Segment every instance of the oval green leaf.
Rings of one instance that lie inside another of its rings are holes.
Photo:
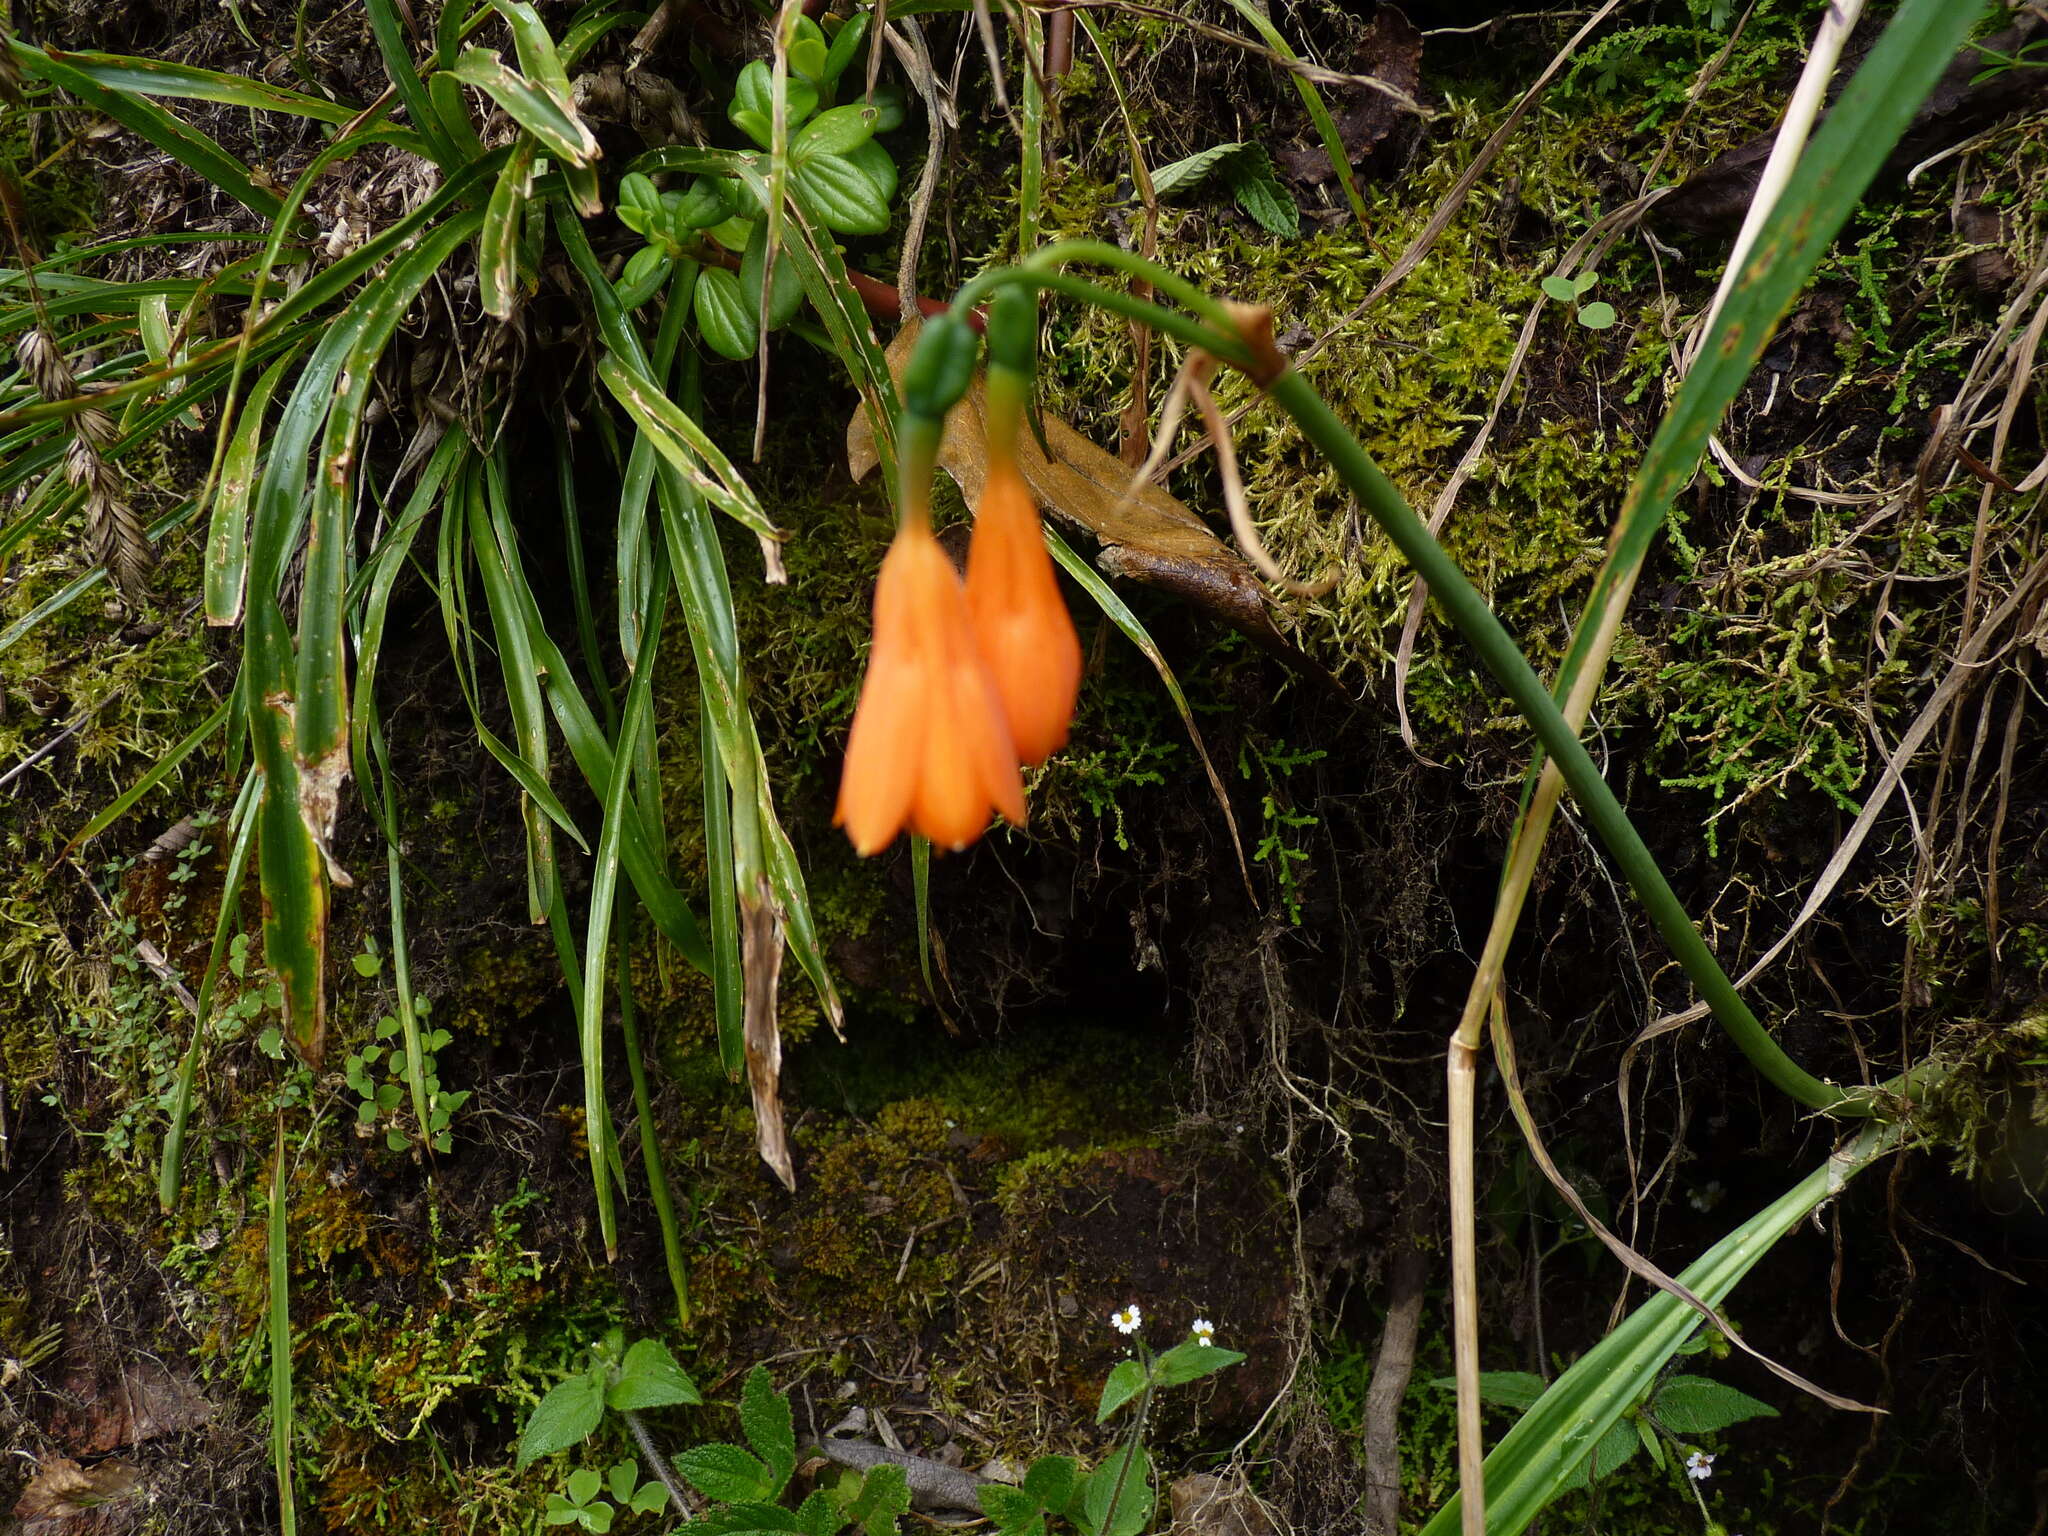
[[[738,275],[724,268],[707,268],[700,275],[695,288],[695,313],[700,333],[712,350],[731,360],[744,360],[754,355],[758,339],[755,313],[747,298]]]
[[[804,289],[795,265],[782,253],[774,266],[772,291],[768,302],[767,321],[770,331],[787,324],[801,309],[804,302]],[[743,258],[740,273],[741,288],[753,313],[759,317],[767,248],[767,221],[756,223]]]
[[[816,154],[846,155],[868,142],[878,130],[879,110],[862,102],[828,109],[801,128],[792,141],[792,154],[803,159]]]
[[[838,234],[876,235],[887,231],[890,221],[889,199],[863,167],[856,166],[847,156],[820,155],[794,168],[792,179],[800,200],[819,222]]]

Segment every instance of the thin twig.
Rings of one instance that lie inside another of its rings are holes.
[[[938,174],[944,158],[944,120],[940,107],[935,70],[920,25],[914,17],[901,22],[914,65],[906,70],[925,103],[928,123],[928,155],[911,201],[898,272],[898,295],[901,321],[909,322],[918,318],[917,274],[927,221],[937,188]]]
[[[1229,428],[1204,381],[1196,372],[1185,375],[1189,394],[1201,415],[1215,451],[1223,496],[1233,532],[1241,551],[1271,584],[1292,595],[1314,599],[1325,595],[1336,587],[1340,573],[1333,570],[1307,583],[1288,575],[1267,551],[1251,515]]]

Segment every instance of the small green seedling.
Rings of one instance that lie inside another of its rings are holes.
[[[659,1481],[641,1482],[639,1464],[629,1459],[612,1465],[602,1476],[595,1470],[583,1467],[569,1474],[564,1492],[549,1494],[544,1517],[549,1526],[577,1525],[596,1533],[609,1532],[618,1511],[646,1514],[658,1513],[668,1506],[669,1492]]]
[[[1598,273],[1589,270],[1570,278],[1555,274],[1545,277],[1540,284],[1544,293],[1556,301],[1573,305],[1577,322],[1590,330],[1604,330],[1613,326],[1617,318],[1615,309],[1603,300],[1580,305],[1580,300],[1598,280]]]
[[[1151,1523],[1157,1504],[1152,1463],[1143,1440],[1152,1400],[1159,1389],[1188,1384],[1245,1360],[1244,1354],[1213,1345],[1210,1325],[1203,1321],[1181,1344],[1156,1355],[1136,1338],[1137,1357],[1119,1362],[1110,1372],[1099,1399],[1097,1423],[1101,1425],[1135,1402],[1130,1428],[1121,1445],[1089,1473],[1071,1456],[1046,1456],[1034,1461],[1020,1485],[986,1484],[977,1491],[984,1510],[995,1523],[996,1536],[1046,1536],[1055,1521],[1084,1536],[1139,1536]],[[1111,1324],[1134,1339],[1141,1319],[1135,1305],[1115,1315]]]
[[[540,1400],[520,1437],[516,1463],[521,1470],[538,1458],[577,1446],[597,1431],[606,1409],[627,1412],[676,1405],[695,1405],[703,1401],[694,1384],[662,1342],[645,1338],[622,1350],[623,1335],[615,1329],[594,1350],[587,1369],[557,1384]]]
[[[345,1057],[344,1077],[357,1098],[357,1121],[366,1135],[379,1119],[397,1116],[406,1103],[405,1051],[398,1039],[403,1029],[397,1017],[387,1014],[378,1019],[373,1043]],[[437,1053],[452,1040],[446,1029],[432,1029],[421,1035],[422,1071],[429,1123],[423,1129],[436,1151],[445,1154],[452,1151],[450,1128],[453,1117],[472,1096],[469,1090],[443,1091],[438,1078]],[[409,1133],[398,1124],[386,1124],[385,1141],[391,1151],[403,1151],[412,1143]],[[423,1019],[431,1012],[431,1000],[423,995],[415,1000],[415,1011]],[[359,955],[357,968],[361,972],[363,956]]]

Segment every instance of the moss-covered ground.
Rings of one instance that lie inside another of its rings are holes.
[[[628,964],[680,1235],[680,1295],[648,1197],[618,1051],[606,1093],[627,1132],[619,1252],[600,1237],[571,1006],[553,943],[526,921],[518,790],[476,745],[428,595],[408,578],[383,665],[400,794],[413,988],[430,997],[439,1081],[467,1094],[442,1153],[407,1148],[410,1113],[348,1080],[395,1005],[381,843],[359,803],[344,812],[327,1069],[287,1061],[261,956],[239,943],[204,1043],[178,1199],[158,1209],[158,1164],[192,1015],[144,955],[195,983],[225,893],[229,764],[210,741],[98,838],[71,840],[226,696],[238,648],[196,618],[201,533],[172,534],[148,605],[92,598],[22,623],[83,571],[73,528],[5,556],[0,774],[58,742],[0,790],[0,1352],[7,1433],[46,1451],[53,1403],[104,1404],[136,1358],[165,1360],[213,1406],[205,1426],[138,1451],[158,1481],[134,1530],[254,1529],[276,1518],[266,1459],[267,1191],[283,1146],[300,1492],[306,1525],[335,1532],[535,1531],[568,1470],[625,1454],[625,1430],[519,1472],[513,1445],[534,1404],[613,1330],[667,1340],[711,1404],[650,1416],[665,1445],[728,1435],[740,1376],[764,1360],[819,1430],[856,1409],[968,1464],[1101,1449],[1093,1398],[1120,1351],[1106,1316],[1133,1299],[1165,1330],[1206,1315],[1252,1360],[1158,1425],[1162,1460],[1208,1466],[1237,1447],[1306,1529],[1358,1530],[1363,1406],[1401,1192],[1437,1189],[1442,1045],[1480,939],[1527,743],[1505,705],[1431,609],[1404,684],[1417,752],[1394,736],[1392,671],[1411,592],[1404,566],[1287,425],[1227,384],[1251,511],[1284,567],[1342,574],[1326,597],[1275,603],[1281,628],[1343,696],[1153,593],[1126,593],[1184,685],[1246,843],[1241,876],[1199,757],[1149,663],[1070,589],[1090,662],[1072,746],[1032,779],[1032,826],[933,868],[929,956],[921,956],[908,858],[854,859],[828,822],[890,510],[837,461],[853,394],[799,339],[778,342],[768,460],[746,472],[789,539],[787,586],[763,587],[750,537],[728,541],[755,717],[849,1011],[842,1042],[794,975],[781,997],[794,1195],[760,1165],[746,1093],[721,1068],[710,984],[643,935]],[[1545,1517],[1560,1529],[1739,1532],[2009,1530],[2032,1509],[2040,1327],[2012,1276],[2037,1281],[2048,1079],[2048,908],[2029,633],[1934,739],[1950,776],[1886,822],[1826,920],[1756,992],[1790,1049],[1834,1077],[1880,1076],[1937,1046],[1957,1065],[1922,1152],[1784,1245],[1734,1307],[1744,1331],[1808,1375],[1892,1409],[1875,1431],[1801,1399],[1739,1359],[1712,1369],[1784,1413],[1701,1439],[1723,1458],[1703,1488],[1641,1459]],[[2018,270],[2040,266],[2048,138],[2029,118],[1919,181],[1881,180],[1727,425],[1735,474],[1713,463],[1680,501],[1642,586],[1597,715],[1608,769],[1716,945],[1752,958],[1782,929],[1948,664],[1976,571],[2001,597],[2036,544],[2037,504],[1949,473],[1892,502],[2006,302],[1961,280],[1955,206],[1994,206]],[[1614,326],[1588,329],[1539,282],[1668,145],[1674,182],[1775,121],[1809,9],[1766,0],[1699,99],[1688,93],[1727,37],[1707,4],[1647,6],[1568,69],[1406,283],[1348,323],[1563,36],[1552,24],[1426,42],[1427,124],[1363,160],[1366,225],[1302,182],[1304,234],[1275,239],[1213,189],[1162,209],[1158,259],[1213,290],[1272,307],[1316,383],[1417,506],[1431,505],[1486,418],[1532,309],[1535,339],[1442,536],[1540,668],[1553,664],[1671,383],[1671,337],[1706,300],[1724,242],[1651,226],[1598,265]],[[1768,1101],[1718,1040],[1688,1032],[1624,1053],[1684,988],[1576,831],[1544,869],[1512,972],[1525,1073],[1560,1164],[1662,1258],[1692,1254],[1826,1153],[1826,1133]],[[1554,1372],[1604,1330],[1619,1284],[1518,1154],[1503,1107],[1491,1100],[1483,1167],[1490,1368]],[[1155,166],[1220,142],[1315,143],[1282,76],[1152,15],[1102,17]],[[1061,95],[1043,233],[1115,237],[1142,228],[1114,93],[1086,47]],[[1014,140],[978,86],[969,90],[924,283],[944,289],[1014,238]],[[1122,324],[1060,309],[1046,320],[1044,406],[1114,447],[1133,354]],[[703,882],[697,682],[681,660],[655,684],[670,860],[693,895]],[[1405,1508],[1418,1517],[1449,1491],[1454,1461],[1439,1278],[1401,1421]],[[205,437],[177,433],[132,475],[142,505],[164,511],[204,473]],[[1309,2],[1273,11],[1330,59],[1369,65],[1352,8]],[[735,366],[713,391],[712,428],[737,451],[753,425],[752,375]],[[1170,484],[1222,527],[1216,472],[1198,456]],[[2008,468],[2040,456],[2038,395],[2019,408]],[[157,858],[152,841],[190,817],[195,837]],[[886,240],[852,252],[879,272],[895,264]]]

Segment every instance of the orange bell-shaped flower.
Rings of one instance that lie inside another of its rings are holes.
[[[993,451],[970,545],[966,583],[967,602],[977,642],[996,682],[1020,763],[1038,765],[1066,743],[1083,669],[1080,643],[1059,588],[1034,504],[1012,456]]]
[[[958,850],[982,835],[994,811],[1016,825],[1025,821],[1025,805],[1015,749],[994,680],[975,642],[960,578],[920,510],[906,517],[882,564],[876,589],[873,645],[851,730],[835,817],[860,855],[884,849],[906,825],[939,846]]]

